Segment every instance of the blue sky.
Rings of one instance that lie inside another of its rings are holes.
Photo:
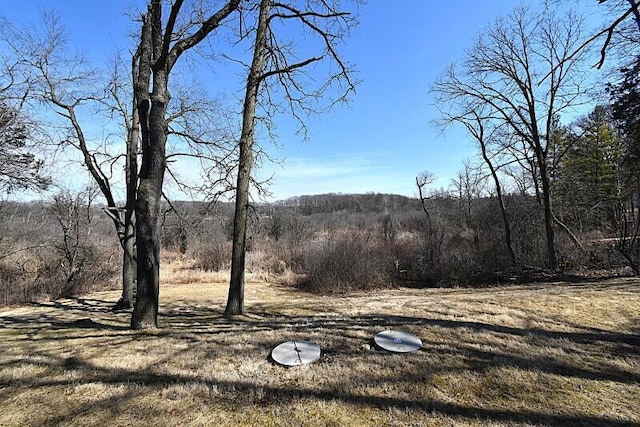
[[[449,131],[444,135],[431,124],[438,114],[429,92],[430,85],[447,65],[461,58],[478,33],[496,17],[506,14],[521,3],[515,0],[479,0],[453,1],[417,0],[371,0],[361,8],[358,27],[342,49],[343,56],[354,64],[362,81],[348,106],[338,106],[331,112],[308,120],[309,137],[306,142],[288,130],[289,124],[279,123],[282,137],[279,141],[279,148],[271,147],[268,151],[281,163],[264,165],[258,173],[262,177],[274,175],[271,191],[275,200],[297,195],[333,192],[350,193],[376,192],[415,195],[415,177],[424,170],[432,172],[438,180],[436,186],[446,188],[466,158],[476,155],[475,149],[461,131]],[[71,43],[88,52],[93,61],[105,63],[114,52],[130,45],[127,36],[130,29],[136,27],[126,13],[145,6],[141,0],[22,0],[18,2],[6,2],[2,15],[15,22],[37,22],[38,10],[44,7],[57,11],[69,32]],[[228,91],[238,96],[238,86]]]
[[[450,133],[444,135],[430,123],[438,115],[428,91],[431,83],[449,63],[459,58],[478,32],[494,18],[516,6],[519,2],[505,0],[457,2],[372,0],[361,9],[359,26],[343,50],[344,56],[356,65],[361,82],[348,107],[341,107],[309,123],[310,135],[308,142],[290,140],[276,155],[282,154],[286,159],[282,166],[273,168],[276,174],[273,189],[276,197],[329,192],[375,192],[411,195],[415,194],[415,177],[423,170],[432,171],[439,179],[438,185],[446,186],[466,157],[473,154],[473,146],[460,134]]]

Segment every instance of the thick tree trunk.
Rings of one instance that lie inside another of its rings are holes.
[[[156,328],[159,300],[159,281],[160,249],[159,240],[156,230],[158,215],[155,206],[159,205],[160,198],[156,196],[153,180],[147,177],[141,177],[138,192],[138,198],[136,204],[136,233],[137,255],[137,291],[134,310],[132,315],[131,324],[132,329],[143,329]]]
[[[165,115],[169,97],[167,89],[167,73],[157,70],[154,74],[151,102],[143,99],[139,104],[140,120],[142,135],[143,160],[140,170],[135,212],[136,220],[137,272],[138,283],[135,305],[130,326],[135,329],[157,328],[157,320],[159,297],[160,237],[158,232],[163,180],[166,163],[165,147],[166,139],[166,126]]]
[[[254,163],[253,147],[254,139],[255,117],[257,98],[264,63],[265,49],[267,41],[267,27],[269,14],[272,4],[272,0],[261,0],[260,11],[252,63],[249,71],[243,108],[243,119],[242,132],[240,140],[240,153],[236,192],[230,284],[225,314],[230,315],[236,315],[244,313],[244,284],[247,222],[249,205],[249,192],[252,168]]]

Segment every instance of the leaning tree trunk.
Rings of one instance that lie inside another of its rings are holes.
[[[247,224],[249,205],[249,192],[252,168],[254,163],[253,147],[257,98],[264,64],[265,50],[267,42],[267,27],[269,14],[272,4],[272,0],[261,0],[260,11],[252,62],[248,77],[243,108],[243,121],[240,142],[240,153],[236,192],[230,284],[225,314],[230,315],[236,315],[244,313],[244,284]]]
[[[517,261],[516,256],[512,244],[512,235],[511,228],[502,193],[502,190],[500,182],[496,169],[488,156],[486,147],[484,141],[480,141],[480,145],[483,159],[489,168],[496,188],[497,197],[501,213],[505,235],[505,241],[510,257],[511,265],[516,267]]]
[[[244,310],[244,298],[246,241],[249,199],[250,174],[254,161],[251,142],[241,139],[240,157],[238,174],[234,217],[232,255],[230,284],[225,314],[233,315],[242,314]]]

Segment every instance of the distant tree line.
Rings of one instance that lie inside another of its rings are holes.
[[[393,194],[383,194],[373,193],[358,195],[329,193],[318,195],[304,195],[292,197],[275,203],[276,205],[291,208],[304,215],[310,215],[316,213],[324,213],[344,211],[378,213],[387,211],[414,210],[419,207],[417,200],[415,199]]]

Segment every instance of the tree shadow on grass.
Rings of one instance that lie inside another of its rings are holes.
[[[1,385],[14,387],[22,385],[41,387],[41,388],[76,385],[86,382],[98,382],[105,384],[130,387],[118,387],[119,395],[96,400],[70,408],[63,414],[31,424],[35,426],[44,426],[65,424],[100,408],[108,408],[113,411],[117,408],[127,408],[130,399],[144,393],[152,393],[172,385],[200,384],[220,392],[215,399],[241,409],[243,405],[259,405],[263,407],[280,404],[293,399],[309,399],[328,402],[340,401],[350,405],[387,410],[392,409],[409,410],[428,415],[439,413],[458,420],[554,425],[611,426],[631,426],[637,423],[601,416],[576,416],[561,414],[552,414],[536,411],[492,409],[448,402],[437,399],[421,399],[401,398],[386,396],[382,393],[370,395],[364,395],[348,392],[350,386],[340,387],[340,383],[331,389],[316,389],[308,387],[292,387],[273,385],[258,385],[250,381],[227,381],[174,374],[158,373],[147,370],[140,371],[121,369],[107,369],[78,358],[51,358],[51,364],[62,369],[80,373],[84,379],[73,379],[49,380],[42,378],[17,380]],[[242,398],[242,396],[256,396],[258,387],[262,396],[258,401]],[[154,411],[154,408],[145,408],[145,411]],[[156,410],[158,415],[162,415],[162,410]]]
[[[76,297],[71,297],[69,298],[61,299],[48,302],[34,302],[29,305],[36,307],[49,308],[53,308],[65,311],[74,312],[81,312],[90,313],[94,315],[98,313],[103,314],[108,314],[112,313],[113,303],[108,301],[94,298]]]
[[[371,378],[362,379],[362,385],[373,386],[381,392],[365,394],[354,391],[359,381],[352,378],[336,379],[335,384],[321,387],[261,384],[251,380],[230,380],[222,377],[168,373],[152,369],[135,370],[100,366],[82,357],[63,357],[51,352],[39,352],[39,358],[16,358],[0,363],[0,369],[11,364],[47,364],[54,369],[77,373],[73,378],[37,376],[0,381],[0,395],[6,397],[24,387],[50,388],[95,383],[118,385],[117,396],[73,405],[66,413],[34,425],[53,425],[67,423],[90,412],[95,407],[127,407],[128,401],[137,393],[152,393],[171,385],[199,384],[221,391],[215,398],[234,406],[252,405],[275,406],[294,399],[308,399],[327,402],[339,401],[352,405],[381,409],[406,409],[427,415],[435,412],[458,420],[556,425],[602,425],[621,426],[637,424],[604,416],[565,415],[535,410],[496,409],[446,401],[432,397],[407,398],[384,395],[383,386],[401,381],[417,386],[431,375],[463,369],[482,375],[496,367],[513,367],[526,371],[547,373],[564,377],[636,385],[640,385],[640,372],[623,369],[606,361],[606,355],[639,354],[640,338],[635,333],[618,333],[592,328],[576,328],[572,332],[532,328],[520,328],[484,322],[395,315],[292,315],[269,304],[252,304],[249,308],[250,316],[226,319],[221,309],[205,307],[173,308],[164,311],[159,317],[165,328],[151,333],[131,332],[126,325],[111,325],[99,317],[107,312],[93,312],[98,320],[84,318],[68,321],[64,313],[84,315],[94,306],[100,307],[105,301],[85,299],[76,306],[72,301],[53,306],[62,313],[0,316],[3,327],[20,329],[68,331],[53,339],[73,339],[77,335],[86,338],[117,337],[130,341],[163,337],[188,344],[182,349],[167,349],[155,366],[170,362],[182,353],[193,353],[193,370],[212,348],[224,353],[225,338],[245,334],[253,340],[244,350],[256,352],[256,357],[268,357],[268,350],[287,337],[311,337],[322,347],[323,355],[319,363],[329,370],[336,364],[364,362],[371,364]],[[388,369],[389,360],[407,361],[406,357],[374,350],[362,351],[361,346],[371,344],[372,335],[384,329],[405,329],[434,339],[425,339],[423,349],[408,356],[418,369],[409,373]],[[578,359],[562,359],[541,353],[529,354],[500,344],[506,340],[515,340],[519,343],[577,353]],[[459,361],[463,368],[445,363],[433,364],[438,358]],[[242,396],[265,396],[256,400]],[[589,359],[583,366],[577,361]]]
[[[171,314],[166,315],[168,328],[158,333],[166,336],[182,333],[208,337],[231,334],[252,334],[259,336],[261,332],[278,331],[289,339],[307,339],[311,337],[331,337],[329,347],[323,341],[317,342],[325,355],[338,355],[347,351],[359,351],[361,346],[372,345],[372,338],[375,333],[388,329],[408,329],[418,335],[425,327],[434,334],[450,334],[459,331],[470,338],[455,343],[448,352],[455,357],[472,360],[476,370],[482,371],[497,366],[510,367],[596,381],[612,381],[625,384],[640,384],[640,372],[628,371],[606,362],[607,358],[599,357],[600,364],[589,363],[588,367],[578,366],[551,356],[520,354],[493,344],[490,350],[482,350],[488,344],[472,339],[478,334],[486,334],[498,340],[514,339],[535,347],[556,349],[563,353],[583,352],[586,356],[627,356],[640,353],[640,337],[634,334],[616,333],[599,330],[572,332],[548,330],[536,327],[530,328],[520,328],[473,321],[436,319],[394,315],[371,315],[349,316],[324,315],[316,316],[297,316],[274,311],[262,304],[256,304],[251,307],[252,318],[226,319],[220,311],[206,308],[188,315],[189,319],[200,325],[214,325],[198,329],[188,322],[175,322]],[[262,343],[264,347],[272,347],[278,344],[279,340],[275,339]],[[260,347],[259,341],[253,347]]]
[[[36,328],[41,330],[44,329],[50,330],[73,329],[103,330],[128,331],[131,329],[125,326],[108,324],[95,321],[90,318],[83,318],[67,321],[61,320],[57,317],[49,316],[45,314],[28,316],[0,316],[0,322],[3,326],[17,328],[22,327],[32,329]]]

